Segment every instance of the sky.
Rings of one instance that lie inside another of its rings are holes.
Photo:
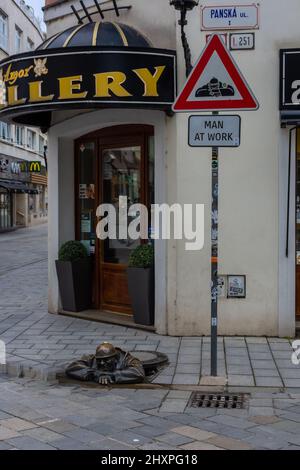
[[[43,15],[42,8],[44,6],[45,2],[45,0],[25,0],[26,4],[33,7],[35,11],[35,16],[38,18],[43,19]]]

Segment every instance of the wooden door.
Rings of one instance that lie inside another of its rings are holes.
[[[100,303],[102,309],[132,314],[131,302],[128,293],[127,276],[127,268],[131,251],[140,244],[140,240],[131,240],[127,234],[129,224],[132,218],[135,218],[136,214],[130,214],[130,205],[138,203],[144,203],[144,180],[143,176],[144,168],[144,142],[141,136],[131,136],[130,138],[124,137],[114,138],[105,142],[101,142],[99,154],[101,162],[99,166],[100,170],[101,192],[101,203],[110,204],[115,212],[115,220],[108,216],[109,222],[114,229],[112,235],[100,243]],[[120,218],[123,213],[123,219]]]
[[[127,269],[130,252],[143,241],[137,240],[108,238],[102,241],[96,238],[96,226],[99,221],[96,217],[96,209],[101,203],[112,204],[116,212],[116,231],[120,229],[127,232],[127,226],[119,226],[119,217],[120,207],[127,202],[129,223],[137,216],[130,207],[133,203],[141,203],[148,207],[154,202],[154,147],[153,126],[136,125],[116,126],[98,131],[82,137],[76,141],[76,173],[75,184],[78,189],[78,194],[76,206],[76,236],[86,244],[92,246],[91,255],[94,259],[94,273],[93,277],[94,307],[103,310],[128,314],[132,314],[132,307],[128,292],[127,277]],[[89,197],[88,191],[90,187],[94,189],[93,198]]]

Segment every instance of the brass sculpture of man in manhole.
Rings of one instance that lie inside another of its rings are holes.
[[[142,364],[140,360],[134,357],[128,352],[126,352],[119,348],[114,346],[110,343],[104,342],[97,347],[95,355],[87,355],[69,365],[66,369],[66,375],[71,378],[83,381],[92,381],[102,385],[115,384],[121,384],[140,383],[145,381],[145,372]]]

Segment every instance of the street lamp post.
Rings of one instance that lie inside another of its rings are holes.
[[[191,11],[194,7],[198,5],[199,0],[170,0],[170,6],[174,6],[175,10],[180,11],[180,19],[178,23],[181,27],[181,37],[185,60],[186,68],[186,76],[188,77],[192,69],[191,57],[191,53],[189,45],[187,39],[184,27],[187,25],[187,18],[186,20],[187,11]]]

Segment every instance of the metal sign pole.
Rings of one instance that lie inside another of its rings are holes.
[[[217,338],[218,334],[217,330],[218,304],[218,205],[219,187],[218,176],[219,170],[218,151],[218,147],[212,147],[212,197],[211,220],[211,376],[217,376]],[[218,115],[218,112],[213,112],[213,115]]]

